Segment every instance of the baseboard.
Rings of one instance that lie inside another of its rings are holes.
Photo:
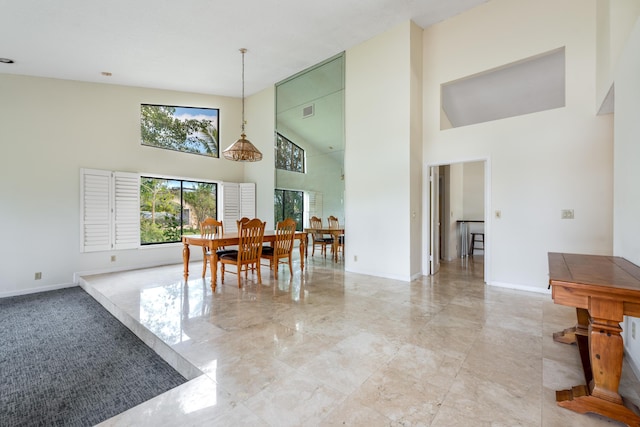
[[[492,286],[510,289],[522,291],[532,292],[546,294],[550,294],[551,292],[549,289],[545,288],[520,285],[508,283],[498,282],[493,281],[487,284],[490,286]]]
[[[50,291],[72,287],[77,286],[77,282],[74,281],[74,283],[68,283],[51,285],[34,288],[31,288],[7,292],[0,293],[0,298],[10,297],[30,294]]]
[[[61,289],[77,286],[81,277],[91,275],[112,273],[117,272],[143,269],[147,268],[162,267],[177,264],[182,264],[181,260],[174,263],[164,263],[160,264],[154,263],[107,268],[94,270],[82,271],[73,273],[73,282],[69,283],[63,283],[31,288],[17,290],[6,292],[0,292],[0,298],[24,295]],[[194,259],[193,262],[202,261]]]
[[[76,285],[79,282],[80,278],[86,276],[101,274],[115,273],[116,272],[137,270],[149,268],[163,267],[169,265],[182,264],[181,260],[174,263],[167,263],[159,264],[153,263],[137,265],[124,266],[93,270],[74,272],[73,276],[73,280]]]

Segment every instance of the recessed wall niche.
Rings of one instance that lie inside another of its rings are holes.
[[[441,129],[447,129],[502,119],[561,107],[565,107],[565,47],[544,53],[453,81],[441,84]]]

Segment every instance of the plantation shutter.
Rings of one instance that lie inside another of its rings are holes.
[[[243,217],[254,218],[256,214],[255,205],[255,183],[228,183],[224,182],[222,186],[223,195],[222,220],[226,231],[236,231],[236,221]]]
[[[136,248],[140,245],[139,212],[139,174],[87,169],[81,169],[81,240],[80,248],[81,252],[91,252]]]
[[[111,239],[111,204],[110,195],[111,173],[107,171],[81,169],[81,248],[81,252],[105,251],[110,249]]]
[[[310,219],[313,215],[319,218],[322,218],[323,212],[323,193],[317,192],[308,192],[309,196],[308,210],[309,214],[308,214]]]
[[[115,198],[113,221],[113,249],[130,249],[139,247],[140,243],[140,183],[138,174],[121,172],[114,172],[113,175],[114,200]]]
[[[239,184],[235,183],[223,183],[222,187],[223,193],[223,215],[222,220],[226,231],[232,232],[236,231],[236,221],[240,219],[239,190]]]
[[[240,213],[240,217],[244,217],[253,218],[256,216],[256,212],[255,187],[255,183],[240,183],[239,186],[239,197]]]

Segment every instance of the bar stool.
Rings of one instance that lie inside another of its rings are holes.
[[[469,250],[469,255],[473,255],[475,249],[480,249],[484,251],[484,233],[482,232],[472,232],[471,235],[471,242]],[[477,248],[476,244],[481,244]]]

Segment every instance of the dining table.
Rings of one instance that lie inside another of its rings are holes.
[[[211,287],[214,292],[216,290],[217,278],[218,250],[226,247],[237,246],[239,243],[239,232],[226,232],[219,236],[187,235],[182,235],[183,251],[184,279],[188,281],[189,271],[190,245],[202,247],[208,247],[210,256],[211,276]],[[299,240],[300,262],[301,271],[304,271],[304,260],[306,252],[307,242],[307,232],[303,231],[296,231],[294,235],[294,240]],[[263,238],[263,242],[273,244],[277,236],[275,230],[265,230]]]
[[[309,227],[304,229],[304,232],[311,234],[328,234],[332,235],[332,256],[334,261],[338,260],[339,237],[345,234],[345,227],[327,227],[313,228]]]

